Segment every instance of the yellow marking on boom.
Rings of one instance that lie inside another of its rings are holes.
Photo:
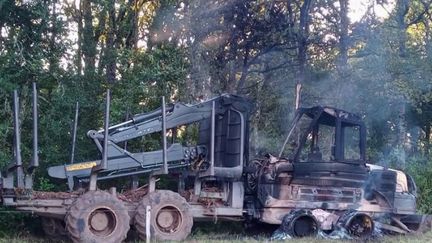
[[[88,162],[80,163],[69,165],[66,166],[66,171],[74,171],[78,170],[89,169],[97,165],[97,161],[92,161]]]

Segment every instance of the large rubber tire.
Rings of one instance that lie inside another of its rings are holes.
[[[71,206],[66,216],[66,228],[72,241],[76,243],[80,242],[93,243],[97,243],[101,242],[106,243],[112,243],[121,242],[126,239],[130,226],[130,218],[128,211],[123,202],[107,192],[101,191],[89,191],[78,198]]]
[[[258,181],[259,173],[263,165],[263,161],[261,161],[256,159],[251,161],[248,164],[248,166],[251,171],[250,173],[246,173],[246,176],[244,176],[245,180],[245,190],[246,194],[255,194],[257,191]]]
[[[373,235],[375,227],[375,223],[372,218],[367,213],[360,212],[353,210],[348,210],[341,215],[336,223],[336,227],[345,229],[349,235],[355,239],[360,239],[365,240],[369,239]]]
[[[177,193],[167,190],[158,190],[145,196],[139,204],[137,208],[134,223],[135,227],[138,232],[139,236],[142,240],[146,240],[146,208],[148,205],[151,207],[150,212],[151,216],[150,223],[150,234],[152,239],[162,241],[168,241],[172,240],[177,241],[185,240],[190,233],[193,225],[193,217],[189,205],[185,199]]]
[[[42,228],[46,236],[53,240],[63,240],[67,239],[67,232],[65,228],[65,222],[62,220],[54,218],[48,217],[41,217],[41,222]]]
[[[284,216],[281,226],[282,229],[291,236],[296,238],[307,237],[313,237],[317,235],[319,229],[319,225],[317,220],[310,210],[302,209],[294,210]]]

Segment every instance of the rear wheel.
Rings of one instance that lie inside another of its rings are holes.
[[[287,215],[283,219],[282,223],[289,235],[297,238],[314,236],[317,235],[319,226],[317,221],[310,210],[300,209],[302,210],[296,210],[292,211]]]
[[[43,217],[42,216],[41,221],[42,228],[45,234],[46,235],[50,238],[55,240],[59,240],[67,238],[67,232],[65,228],[65,222],[62,220],[54,218],[48,217]]]
[[[66,217],[66,228],[73,242],[99,242],[110,243],[121,242],[125,240],[130,227],[129,223],[130,219],[128,211],[123,202],[106,192],[100,191],[89,191],[77,199],[71,207]]]
[[[151,206],[150,212],[151,216],[150,221],[150,229],[151,237],[156,240],[166,241],[167,240],[184,240],[190,234],[193,224],[193,217],[190,210],[190,207],[186,200],[177,193],[166,190],[159,190],[146,195],[138,206],[136,212],[134,224],[141,239],[146,239],[146,207]]]
[[[372,218],[368,214],[351,210],[341,215],[337,223],[338,226],[346,229],[349,235],[357,239],[367,239],[371,237],[374,231],[374,222]]]

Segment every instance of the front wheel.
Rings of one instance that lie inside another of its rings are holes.
[[[190,210],[190,207],[186,200],[177,193],[166,190],[158,190],[145,196],[137,207],[135,219],[134,223],[139,235],[141,239],[146,240],[146,210],[147,206],[150,206],[150,228],[151,238],[162,241],[167,241],[171,240],[178,241],[186,239],[190,233],[193,225],[193,217]]]
[[[66,228],[72,241],[76,243],[81,242],[92,242],[96,243],[100,242],[107,243],[116,243],[125,240],[130,227],[130,219],[128,211],[123,202],[107,192],[101,191],[89,191],[78,198],[70,208],[65,220],[66,222]]]

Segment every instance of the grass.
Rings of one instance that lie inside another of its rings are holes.
[[[246,242],[271,242],[269,237],[265,237],[261,236],[257,237],[252,237],[237,235],[233,235],[227,236],[225,235],[224,239],[218,238],[221,236],[215,235],[209,235],[205,236],[193,237],[185,242],[195,243],[202,242],[206,243],[217,242],[223,243]],[[432,232],[427,232],[429,233],[419,235],[399,236],[386,236],[375,240],[371,240],[370,242],[391,243],[402,243],[406,242],[415,243],[428,243],[432,242]],[[354,240],[331,240],[327,239],[305,238],[297,239],[286,240],[283,242],[308,243],[330,243],[353,242],[359,242]]]
[[[218,242],[222,243],[247,242],[270,242],[270,236],[273,228],[264,226],[260,227],[259,230],[251,231],[244,230],[241,223],[225,223],[214,224],[210,223],[197,223],[193,230],[191,236],[184,242],[195,243],[205,243]],[[14,235],[0,235],[0,243],[31,243],[60,242],[58,241],[50,241],[43,236],[40,232],[27,232]],[[386,236],[369,242],[390,243],[401,243],[405,242],[422,243],[427,243],[432,242],[432,231],[424,234],[404,236]],[[352,242],[356,242],[358,241],[338,240],[327,240],[311,238],[303,238],[301,239],[287,240],[284,242],[307,243],[331,243]],[[140,243],[134,236],[128,242]]]
[[[223,235],[225,239],[216,239],[222,237],[219,235],[206,235],[208,236],[192,237],[184,242],[197,243],[208,243],[217,242],[221,243],[250,242],[272,242],[267,238],[262,237],[256,238],[246,237],[238,235],[232,236]],[[402,243],[406,242],[415,243],[428,243],[432,242],[432,232],[423,235],[413,236],[395,236],[389,237],[389,236],[381,238],[374,242],[387,243]],[[33,236],[18,236],[14,237],[8,237],[0,239],[0,243],[36,243],[55,242],[57,241],[48,241],[47,239]],[[301,239],[287,240],[284,242],[307,243],[330,243],[353,242],[346,240],[323,240],[311,238],[303,238]],[[130,241],[138,243],[140,241]],[[229,237],[233,237],[230,240]]]

